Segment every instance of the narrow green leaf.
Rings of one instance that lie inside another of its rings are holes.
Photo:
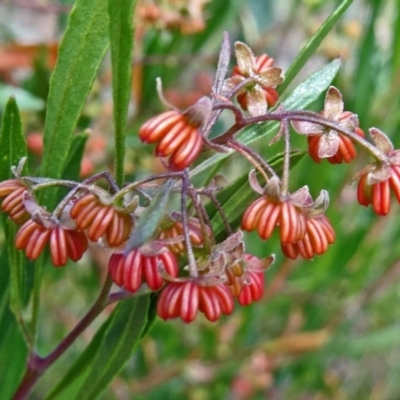
[[[73,136],[69,153],[66,162],[65,167],[61,175],[62,179],[76,181],[80,181],[82,160],[84,154],[85,146],[89,136],[90,135],[86,132]],[[54,190],[57,193],[56,197],[59,201],[68,194],[71,188],[60,187]]]
[[[104,336],[110,325],[113,315],[113,313],[102,325],[97,331],[90,343],[75,361],[63,376],[63,377],[51,391],[46,396],[43,400],[53,400],[61,393],[74,384],[87,370],[92,363],[102,343]]]
[[[149,306],[149,296],[142,296],[121,301],[114,312],[113,317],[95,357],[88,374],[77,396],[81,400],[92,400],[96,398],[119,372],[130,357],[134,348],[140,339],[147,322],[147,317]]]
[[[298,109],[303,109],[314,102],[323,93],[327,90],[338,72],[341,65],[341,59],[337,58],[319,70],[310,75],[307,79],[296,87],[287,98],[282,102],[285,109],[293,110]]]
[[[146,325],[143,330],[141,336],[142,338],[146,336],[148,332],[152,329],[157,318],[157,306],[159,295],[161,293],[150,293],[149,296],[150,303],[147,315],[147,321]]]
[[[305,64],[313,54],[327,35],[336,24],[350,5],[352,4],[353,0],[343,0],[341,4],[336,9],[324,22],[302,49],[286,73],[284,82],[279,86],[278,91],[281,95],[284,92]]]
[[[0,263],[3,267],[0,270],[0,322],[3,317],[9,310],[10,286],[10,273],[8,265],[8,256],[6,246],[2,247],[4,248],[0,248]],[[0,347],[1,345],[4,334],[0,329]]]
[[[27,155],[26,143],[23,135],[21,121],[17,104],[12,96],[7,103],[2,122],[0,134],[0,181],[8,179],[12,176],[11,171],[11,166],[17,166],[20,160]],[[19,320],[25,301],[29,297],[30,289],[26,286],[27,280],[27,264],[26,260],[20,252],[14,247],[14,240],[17,230],[16,225],[6,218],[3,218],[6,241],[6,251],[8,255],[8,263],[10,270],[10,282],[11,286],[10,299],[10,307]]]
[[[80,178],[81,163],[83,156],[85,148],[86,143],[88,139],[89,134],[85,132],[80,134],[73,136],[69,153],[66,162],[65,168],[62,174],[63,179],[72,180],[76,181]]]
[[[11,399],[12,395],[16,389],[25,369],[28,352],[23,337],[16,321],[12,314],[9,310],[0,321],[3,330],[5,330],[3,339],[0,345],[0,374],[1,378],[0,393],[0,399]]]
[[[328,88],[338,71],[341,63],[340,59],[336,59],[318,71],[311,75],[295,89],[283,103],[285,110],[300,110],[305,108],[315,101]],[[245,128],[242,133],[238,136],[239,141],[247,145],[266,136],[272,135],[278,129],[278,122],[267,122]],[[219,153],[212,156],[189,172],[191,177],[196,175],[209,168],[218,162],[231,155],[235,151],[231,150],[226,153]]]
[[[44,149],[42,169],[42,175],[49,177],[59,178],[64,168],[70,147],[73,133],[98,69],[108,46],[108,20],[107,5],[104,0],[77,0],[70,16],[68,26],[59,49],[57,64],[51,78],[47,112],[44,135]],[[51,196],[48,196],[48,202],[50,202]],[[57,155],[57,162],[53,159]]]
[[[76,0],[74,7],[70,15],[67,29],[59,47],[57,63],[51,78],[47,106],[47,111],[44,132],[44,150],[42,163],[41,174],[46,177],[59,178],[64,170],[71,145],[73,133],[98,69],[108,46],[108,22],[107,3],[103,0]],[[32,323],[33,331],[36,332],[39,313],[41,278],[43,266],[42,256],[35,264],[35,275],[32,314]],[[44,205],[51,209],[57,194],[57,190],[46,190],[41,193],[41,199]]]
[[[11,170],[11,166],[17,166],[22,157],[26,157],[27,153],[25,140],[22,131],[21,121],[17,104],[14,97],[10,97],[7,103],[3,116],[0,134],[0,181],[8,179],[12,177]]]
[[[392,76],[394,80],[399,70],[400,66],[400,0],[396,0],[396,14],[397,12],[396,18],[393,24],[393,28],[391,30],[393,35],[392,38],[392,44],[391,48],[393,49],[392,60],[391,64],[392,68]]]
[[[124,175],[125,137],[126,133],[125,130],[131,87],[132,64],[131,64],[133,44],[133,28],[132,24],[133,18],[133,9],[137,0],[122,0],[118,1],[112,0],[108,0],[108,6],[110,21],[109,28],[111,53],[113,84],[114,117],[115,137],[115,173],[117,185],[123,185]]]
[[[154,233],[160,221],[164,214],[171,191],[176,181],[173,179],[169,179],[158,189],[157,193],[151,201],[149,206],[145,210],[140,217],[130,238],[129,239],[124,251],[127,253],[132,250],[139,247],[147,241]]]
[[[352,110],[358,114],[359,118],[366,126],[370,126],[371,114],[371,106],[375,97],[377,87],[376,78],[379,73],[379,68],[382,64],[377,63],[377,58],[370,56],[373,54],[378,54],[377,42],[377,38],[375,34],[376,28],[380,14],[380,10],[383,3],[381,0],[375,0],[372,4],[368,23],[364,30],[364,36],[359,49],[358,54],[356,70],[353,81],[354,85],[352,89]]]

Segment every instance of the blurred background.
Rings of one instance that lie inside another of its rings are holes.
[[[158,320],[124,370],[103,395],[102,399],[259,399],[340,400],[353,399],[400,400],[400,264],[400,209],[394,201],[390,215],[379,218],[356,202],[355,185],[350,185],[352,175],[369,162],[368,156],[360,150],[357,160],[350,165],[313,164],[307,154],[292,170],[290,180],[291,191],[308,184],[314,198],[322,188],[330,191],[331,203],[327,213],[336,231],[337,241],[326,254],[311,261],[288,260],[283,257],[276,237],[264,243],[255,235],[247,235],[247,251],[261,257],[275,252],[278,260],[266,273],[266,292],[262,301],[245,308],[237,308],[234,314],[213,324],[199,316],[193,324],[186,325],[179,321],[162,322]],[[135,14],[136,24],[132,92],[127,143],[126,173],[129,181],[161,170],[162,166],[153,159],[151,147],[140,144],[136,135],[140,124],[163,108],[155,92],[155,77],[162,77],[166,99],[182,110],[211,90],[223,31],[228,31],[232,42],[239,39],[250,45],[256,55],[266,52],[275,58],[276,64],[286,70],[306,42],[341,1],[330,0],[226,0],[139,0]],[[333,84],[342,90],[346,109],[356,113],[365,132],[372,126],[378,127],[390,136],[397,148],[400,143],[400,0],[356,0],[299,74],[291,88],[338,56],[342,57],[342,67]],[[57,58],[57,50],[73,1],[27,0],[1,0],[0,5],[0,115],[10,94],[15,94],[21,112],[30,155],[29,164],[33,175],[38,169],[42,152],[42,137],[50,75]],[[39,349],[41,354],[47,354],[76,323],[94,299],[107,267],[107,250],[93,245],[89,254],[80,262],[61,269],[45,269]],[[113,167],[111,61],[106,57],[79,122],[77,133],[87,130],[89,137],[81,167],[81,177]],[[36,387],[32,399],[42,399],[47,391],[61,379],[66,369],[87,345],[106,316],[102,315],[48,372]],[[250,166],[231,156],[220,171],[229,181]],[[280,143],[270,147],[263,139],[253,145],[268,159],[283,150]],[[24,363],[26,354],[21,341],[10,363]],[[216,128],[217,133],[230,126],[230,117],[223,115]],[[303,150],[307,148],[304,138],[294,137],[293,146]],[[0,350],[10,345],[10,338],[0,334]],[[319,112],[324,102],[322,97],[311,108]],[[4,378],[10,364],[5,363],[0,369]]]

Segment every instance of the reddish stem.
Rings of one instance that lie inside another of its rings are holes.
[[[254,117],[244,118],[238,121],[227,131],[221,135],[212,140],[213,143],[222,145],[227,143],[235,134],[247,126],[262,122],[273,121],[282,121],[284,120],[291,121],[295,120],[300,121],[305,121],[326,127],[336,131],[348,137],[352,140],[357,143],[370,153],[375,159],[379,160],[382,164],[386,164],[389,162],[387,156],[375,146],[362,137],[351,131],[340,126],[340,124],[328,120],[319,114],[311,111],[298,110],[300,111],[278,111]],[[219,104],[217,108],[228,108],[223,104]]]
[[[100,293],[94,304],[85,315],[52,352],[45,357],[41,357],[33,351],[29,356],[27,364],[27,368],[19,386],[12,399],[15,400],[25,400],[36,383],[46,371],[57,359],[63,355],[66,350],[70,347],[79,336],[93,321],[103,310],[107,304],[107,297],[112,284],[110,276],[108,275],[104,283]]]

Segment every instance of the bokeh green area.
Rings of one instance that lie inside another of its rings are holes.
[[[307,184],[314,199],[322,188],[329,191],[331,201],[327,213],[336,232],[336,241],[325,254],[311,261],[289,260],[283,258],[277,236],[263,243],[255,234],[246,234],[246,251],[259,256],[276,255],[276,261],[266,273],[266,293],[262,300],[248,307],[237,307],[232,315],[212,324],[200,316],[188,326],[179,321],[156,322],[131,359],[101,398],[106,399],[265,399],[336,400],[359,399],[395,400],[400,398],[400,249],[397,241],[400,236],[400,210],[394,199],[389,216],[377,218],[371,210],[360,206],[356,200],[356,184],[350,184],[354,174],[371,160],[366,153],[359,149],[357,159],[350,165],[314,164],[306,154],[290,173],[290,187],[292,192]],[[331,0],[291,0],[278,2],[273,0],[210,0],[203,7],[205,30],[191,35],[184,34],[178,29],[146,29],[135,48],[134,73],[134,104],[130,110],[126,168],[128,180],[134,180],[157,170],[149,148],[139,143],[137,133],[140,124],[163,108],[155,92],[155,78],[161,76],[166,94],[179,106],[188,103],[194,92],[206,92],[215,71],[223,31],[229,31],[231,41],[240,40],[251,46],[256,55],[266,52],[274,57],[277,65],[287,69],[302,47],[340,2]],[[302,69],[284,96],[305,78],[338,56],[342,56],[342,66],[334,82],[343,94],[345,109],[357,113],[365,133],[372,125],[386,132],[396,147],[400,146],[400,0],[355,0],[343,17]],[[48,266],[44,269],[39,344],[40,354],[47,354],[75,324],[95,298],[105,269],[103,248],[93,247],[90,255],[78,264],[71,264],[60,270]],[[103,132],[107,143],[99,169],[112,168],[112,122],[109,72],[110,64],[105,60],[80,119],[78,132],[88,128]],[[44,110],[36,109],[46,97],[49,72],[39,53],[32,70],[20,80],[25,96],[20,99],[25,133],[43,130]],[[41,399],[62,378],[64,373],[89,342],[110,311],[106,311],[47,373],[35,388],[31,399]],[[0,375],[16,380],[13,374],[24,360],[23,344],[17,330],[13,335],[0,331]],[[249,165],[235,154],[223,164],[219,173],[229,180],[249,169]],[[283,150],[283,143],[268,144],[268,137],[252,144],[267,160]],[[214,130],[216,134],[229,126],[232,118],[224,113]],[[306,140],[293,132],[293,148],[306,150]],[[30,165],[32,172],[40,166],[40,158],[31,154]],[[4,22],[0,27],[2,41],[11,40]],[[6,310],[0,323],[8,325],[13,318],[11,312]],[[322,97],[310,107],[318,112],[324,103]],[[0,270],[1,286],[6,287],[7,271]],[[65,15],[57,20],[60,32],[65,28]],[[73,398],[72,390],[59,395],[56,399]],[[7,308],[4,288],[0,310]],[[0,99],[7,85],[0,81]]]

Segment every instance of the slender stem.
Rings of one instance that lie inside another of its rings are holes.
[[[204,125],[202,129],[204,137],[207,138],[209,135],[213,126],[218,119],[224,109],[230,108],[229,103],[233,107],[235,107],[233,104],[227,102],[224,107],[214,104],[214,98],[213,100],[213,110],[208,119]],[[235,96],[241,89],[250,83],[254,81],[252,78],[245,79],[232,89],[225,97],[226,100],[228,100]],[[221,99],[221,95],[215,95],[215,98]],[[232,109],[236,116],[237,111]],[[237,106],[235,110],[239,110]]]
[[[136,188],[145,184],[145,183],[160,179],[165,179],[177,177],[182,177],[183,173],[181,171],[177,172],[169,172],[151,176],[138,181],[137,181],[125,186],[114,195],[114,201],[123,197],[128,193],[133,190],[136,190]]]
[[[70,201],[76,194],[77,192],[80,188],[80,186],[77,186],[68,193],[60,202],[56,207],[53,212],[53,215],[57,217],[58,218],[60,217],[63,210]]]
[[[98,297],[95,302],[91,308],[86,314],[71,331],[63,340],[48,356],[44,358],[46,367],[55,362],[71,345],[77,338],[90,324],[101,312],[104,308],[107,303],[108,294],[110,290],[112,285],[112,281],[110,275],[108,274],[102,287]]]
[[[57,186],[76,187],[80,185],[80,182],[61,180],[52,180],[48,182],[39,183],[33,186],[32,188],[33,192],[36,192],[42,189]]]
[[[82,181],[82,184],[84,184],[88,185],[94,183],[94,182],[103,178],[109,183],[111,189],[111,193],[115,193],[119,191],[119,188],[113,176],[107,171],[103,171],[101,172],[96,174]]]
[[[284,155],[284,159],[282,179],[282,192],[284,196],[288,194],[289,179],[290,165],[290,137],[289,124],[287,119],[283,119],[281,123],[282,125],[284,137],[285,144]]]
[[[210,141],[214,144],[217,144],[222,145],[226,144],[229,139],[233,138],[233,136],[245,127],[247,126],[247,122],[242,122],[244,123],[236,123],[230,127],[227,131],[219,136],[218,136]]]
[[[220,153],[226,153],[227,151],[227,150],[224,146],[216,144],[209,140],[207,137],[203,136],[203,151],[210,149]]]
[[[186,250],[187,254],[189,273],[192,278],[198,278],[198,272],[192,248],[189,234],[188,229],[188,222],[186,205],[187,201],[187,195],[189,183],[188,170],[189,169],[185,169],[182,178],[181,203],[181,211],[182,217],[183,233]]]
[[[210,231],[207,231],[206,226],[209,226],[211,230],[211,226],[211,222],[203,204],[197,199],[198,193],[190,187],[189,191],[189,195],[192,200],[192,204],[193,204],[199,219],[200,223],[201,230],[204,241],[204,247],[208,253],[210,252],[212,247],[215,243],[214,235],[212,229],[211,231],[213,235],[209,235]]]
[[[40,295],[42,284],[42,276],[44,265],[44,258],[42,255],[35,263],[33,288],[32,295],[32,310],[31,329],[31,333],[33,340],[33,346],[35,345],[35,341],[37,338],[37,331],[39,319],[40,303],[41,298]],[[33,351],[33,347],[29,350]]]
[[[13,400],[22,400],[26,399],[35,384],[46,371],[58,358],[62,356],[67,349],[71,346],[78,337],[93,321],[103,310],[107,305],[108,296],[112,283],[111,277],[108,275],[95,302],[86,314],[52,352],[45,357],[41,357],[34,352],[30,354],[27,365],[27,369],[16,392],[13,397]]]
[[[123,289],[117,292],[112,293],[108,294],[107,305],[109,305],[118,301],[130,298],[137,297],[148,294],[153,293],[146,284],[142,284],[140,288],[134,293],[128,291]]]
[[[232,98],[237,94],[244,88],[249,85],[251,85],[257,83],[257,79],[255,77],[251,77],[251,76],[244,79],[239,83],[225,96],[227,99],[231,99]]]
[[[319,114],[313,112],[303,111],[292,111],[287,113],[298,114],[298,116],[294,115],[289,115],[287,119],[294,120],[300,120],[313,123],[319,124],[336,131],[348,137],[362,147],[368,152],[376,159],[385,164],[388,163],[388,159],[387,155],[380,150],[375,146],[362,137],[351,131],[340,126],[340,124],[330,121],[324,118]]]
[[[244,145],[232,139],[227,142],[227,145],[241,154],[259,171],[264,178],[267,183],[269,179],[266,173],[260,164],[262,164],[266,168],[268,168],[268,170],[272,175],[276,175],[275,173],[258,154],[251,149]]]
[[[28,351],[32,350],[34,346],[34,338],[30,330],[29,329],[27,324],[24,319],[22,315],[21,310],[17,310],[15,313],[17,321],[21,329],[23,336],[28,347]]]
[[[202,190],[198,192],[208,197],[215,206],[217,210],[219,213],[224,225],[226,231],[230,236],[232,233],[232,228],[226,215],[221,204],[212,191],[205,189]]]
[[[240,124],[244,122],[246,120],[245,119],[240,109],[229,101],[225,102],[218,103],[213,106],[214,111],[215,110],[222,110],[227,109],[232,111],[235,117],[236,123]]]
[[[213,144],[225,144],[238,132],[247,126],[262,122],[273,121],[281,121],[286,120],[291,121],[295,120],[308,122],[332,129],[348,137],[362,147],[376,159],[386,165],[389,161],[387,155],[372,144],[362,137],[351,131],[342,127],[339,123],[328,120],[316,112],[300,110],[298,111],[278,111],[254,117],[245,118],[240,123],[236,122],[228,131],[212,140]],[[222,103],[220,106],[225,107]]]
[[[108,171],[103,171],[92,176],[88,178],[81,182],[78,182],[69,180],[53,179],[55,180],[50,179],[44,182],[35,184],[32,188],[33,192],[43,189],[56,186],[60,186],[73,187],[77,189],[90,189],[90,185],[99,180],[103,178],[108,182],[111,188],[111,192],[114,193],[119,191],[119,187],[116,185],[115,181],[111,175]],[[35,182],[38,179],[28,177],[24,177],[26,180]]]

